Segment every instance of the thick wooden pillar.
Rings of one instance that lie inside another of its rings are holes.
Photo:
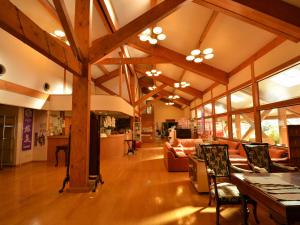
[[[80,50],[84,58],[82,64],[81,77],[73,76],[72,114],[72,139],[71,144],[70,167],[70,191],[79,192],[89,191],[88,182],[89,150],[90,126],[90,106],[91,84],[91,68],[88,61],[88,52],[90,44],[90,18],[92,14],[91,9],[92,5],[92,1],[88,0],[76,0],[75,9],[75,34],[78,40]]]
[[[285,144],[287,147],[288,142],[287,127],[287,120],[286,109],[284,108],[280,108],[278,109],[279,129],[279,137],[280,139],[278,144]]]

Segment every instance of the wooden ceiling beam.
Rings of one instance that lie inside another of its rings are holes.
[[[193,2],[203,6],[217,11],[251,24],[295,42],[298,42],[300,39],[300,30],[299,21],[300,9],[282,1],[276,0],[250,0],[252,1],[244,0],[193,0]]]
[[[166,87],[168,86],[165,84],[163,84],[161,85],[154,90],[143,96],[137,101],[134,104],[134,106],[141,104],[143,102],[154,95],[158,93]]]
[[[237,73],[245,68],[255,61],[269,52],[284,42],[286,39],[280,36],[277,37],[268,43],[252,55],[235,68],[229,73],[229,76],[231,76]]]
[[[103,22],[106,29],[108,33],[113,33],[115,31],[114,27],[110,24],[109,20],[106,15],[105,10],[102,5],[98,0],[93,0],[94,5],[102,21]]]
[[[69,41],[71,49],[72,49],[74,55],[77,56],[80,61],[84,60],[80,51],[80,47],[76,38],[72,24],[68,14],[64,0],[53,0],[54,6],[55,4],[56,11],[63,27],[65,33],[68,41]]]
[[[95,85],[98,86],[98,85],[103,83],[116,77],[119,76],[119,68],[117,69],[112,71],[107,74],[101,76],[101,77],[94,79]]]
[[[151,44],[142,42],[137,38],[131,38],[128,44],[133,47],[151,55],[159,57],[164,58],[174,64],[186,70],[188,70],[199,75],[215,81],[219,83],[226,84],[228,83],[228,73],[208,65],[204,63],[200,63],[188,62],[185,55],[176,52],[172,50],[165,47],[159,45],[151,46]]]
[[[97,65],[112,64],[154,64],[167,63],[170,61],[168,60],[163,58],[152,56],[148,56],[150,57],[140,57],[122,58],[106,58],[102,60],[97,62]]]
[[[9,1],[1,1],[0,20],[0,27],[12,35],[28,45],[40,53],[74,74],[81,76],[81,64],[74,55],[70,47],[64,43],[43,30]]]
[[[186,1],[184,0],[165,0],[129,23],[118,30],[112,34],[106,36],[98,39],[94,41],[90,50],[90,63],[94,63],[101,59],[104,56],[123,44],[131,37],[137,34],[147,27],[151,25],[168,15],[172,12],[183,3]]]
[[[152,77],[153,79],[168,85],[168,86],[173,87],[174,87],[174,83],[175,83],[179,82],[162,74],[161,74],[157,77]],[[177,88],[180,90],[194,96],[201,97],[202,97],[203,93],[201,91],[191,87],[187,87],[185,88]],[[135,68],[137,72],[144,74],[146,72],[146,68],[140,67],[141,66],[136,66]]]
[[[118,94],[107,88],[101,84],[97,84],[97,87],[101,88],[103,90],[109,94],[112,95],[118,95]]]

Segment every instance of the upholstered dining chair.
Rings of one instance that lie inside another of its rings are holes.
[[[229,160],[228,148],[228,144],[212,144],[208,145],[201,145],[207,169],[209,184],[209,207],[213,198],[215,199],[216,207],[216,224],[219,225],[220,207],[223,205],[233,205],[242,204],[242,198],[237,187],[231,183],[231,170],[235,172],[253,172],[251,171],[242,169],[232,165]],[[253,212],[256,223],[260,223],[258,221],[256,210],[256,202],[250,199],[244,196],[244,202],[249,203],[253,205]],[[242,215],[248,218],[248,214],[246,215]]]
[[[293,167],[280,164],[272,161],[269,154],[269,144],[267,143],[248,143],[250,144],[242,143],[243,147],[246,153],[249,167],[255,172],[265,173],[278,172],[287,172],[298,171],[298,167]]]

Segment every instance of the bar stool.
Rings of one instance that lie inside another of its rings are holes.
[[[65,157],[65,167],[67,164],[67,153],[69,146],[67,145],[58,145],[60,146],[56,146],[56,153],[55,151],[56,159],[56,163],[55,165],[57,168],[58,164],[58,154],[60,151],[64,151]]]

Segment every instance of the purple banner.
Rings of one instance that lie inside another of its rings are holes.
[[[32,133],[33,115],[33,111],[34,110],[25,108],[24,111],[23,129],[22,140],[22,149],[23,151],[30,150],[32,145]]]

